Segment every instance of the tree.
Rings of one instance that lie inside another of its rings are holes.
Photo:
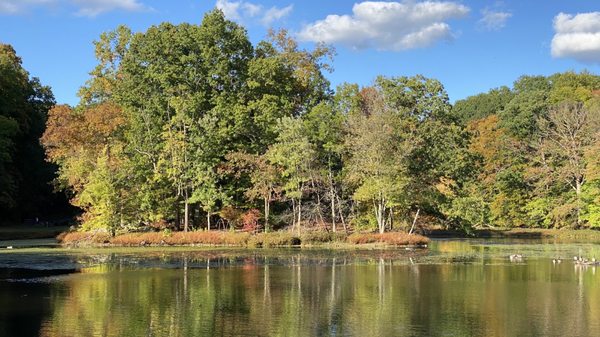
[[[466,124],[471,121],[478,120],[494,115],[503,110],[506,105],[511,101],[515,94],[506,85],[498,88],[492,89],[486,93],[479,94],[457,101],[452,108],[452,114],[463,123]]]
[[[58,105],[50,110],[46,131],[41,139],[49,159],[60,166],[58,182],[63,189],[70,190],[73,196],[72,203],[88,212],[84,216],[84,227],[88,229],[106,229],[114,234],[117,228],[123,225],[126,216],[127,189],[125,185],[127,178],[122,167],[127,166],[127,159],[123,152],[124,148],[123,133],[125,122],[122,110],[116,105],[109,103],[102,103],[83,108],[75,109],[65,105]]]
[[[310,142],[315,146],[317,172],[314,180],[316,184],[323,186],[323,197],[317,195],[317,211],[320,213],[321,204],[320,199],[329,199],[330,204],[332,232],[337,232],[336,219],[338,212],[340,219],[344,219],[340,208],[336,213],[336,203],[339,199],[339,186],[341,182],[342,156],[344,149],[344,137],[343,130],[346,117],[342,113],[332,102],[323,102],[310,110],[303,118],[306,131]]]
[[[409,138],[411,127],[407,120],[403,119],[400,111],[391,108],[387,105],[381,92],[375,88],[364,88],[360,93],[362,105],[362,111],[353,113],[349,117],[346,144],[349,158],[346,164],[348,171],[346,179],[356,188],[353,197],[356,201],[372,204],[379,232],[383,233],[389,223],[390,212],[394,206],[406,205],[407,192],[405,188],[408,183],[408,158],[412,145]]]
[[[230,166],[234,172],[234,179],[241,179],[244,174],[249,175],[250,187],[245,190],[245,196],[251,201],[262,198],[263,202],[264,211],[263,215],[264,219],[264,228],[265,232],[269,232],[271,228],[269,221],[272,202],[280,199],[282,191],[281,180],[281,168],[268,161],[267,155],[254,155],[240,152],[228,154],[227,159]]]
[[[0,44],[0,211],[4,216],[5,221],[18,221],[26,217],[36,217],[62,211],[66,211],[64,206],[65,202],[58,193],[54,195],[50,184],[54,177],[55,167],[44,160],[44,152],[38,141],[44,130],[48,110],[56,103],[49,87],[43,86],[37,78],[30,78],[29,74],[22,66],[22,61],[10,45]]]
[[[285,195],[292,203],[293,217],[293,226],[300,233],[302,218],[302,202],[309,187],[309,183],[313,178],[315,166],[315,160],[316,152],[314,146],[307,137],[307,133],[301,120],[296,118],[286,117],[281,120],[279,126],[280,131],[276,143],[269,148],[266,154],[269,162],[280,167],[283,182],[282,189]]]
[[[245,117],[239,98],[243,96],[248,69],[248,63],[252,56],[252,47],[243,28],[225,19],[222,12],[214,11],[206,14],[200,26],[186,24],[174,25],[165,23],[133,36],[127,52],[120,63],[119,73],[122,79],[115,90],[116,98],[127,112],[129,121],[128,144],[138,171],[147,173],[143,183],[160,185],[169,181],[171,192],[184,207],[184,229],[188,228],[188,218],[191,199],[207,202],[203,207],[208,213],[212,212],[220,190],[216,166],[224,157],[231,147],[236,147],[238,136]],[[174,213],[179,214],[178,204]]]
[[[547,116],[538,120],[539,127],[541,131],[541,138],[539,150],[541,154],[542,162],[546,177],[540,181],[541,185],[551,184],[558,185],[566,184],[574,193],[574,201],[570,203],[568,208],[573,210],[577,226],[581,226],[582,197],[583,187],[588,180],[587,173],[588,168],[586,155],[592,147],[596,146],[600,136],[600,111],[595,107],[587,108],[583,103],[573,102],[563,102],[551,108]]]
[[[13,160],[14,142],[14,138],[18,132],[18,124],[14,119],[0,116],[0,196],[0,206],[5,207],[15,207],[15,201],[13,195],[15,192],[15,187],[16,183],[14,178],[10,171]]]

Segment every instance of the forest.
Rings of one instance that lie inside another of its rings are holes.
[[[318,44],[305,51],[287,30],[271,31],[265,40],[253,46],[243,26],[226,19],[219,9],[206,13],[200,25],[164,23],[134,34],[126,25],[102,34],[94,44],[98,63],[79,92],[80,102],[75,106],[56,104],[49,87],[27,73],[12,46],[0,45],[0,213],[20,220],[67,209],[64,199],[80,210],[78,220],[82,230],[102,230],[114,234],[144,229],[273,231],[278,229],[344,231],[411,231],[415,228],[434,227],[469,231],[475,228],[600,228],[600,76],[587,72],[568,72],[545,76],[521,76],[512,84],[451,103],[441,81],[423,76],[378,76],[369,87],[346,83],[332,89],[325,73],[332,71],[335,51],[331,46]]]

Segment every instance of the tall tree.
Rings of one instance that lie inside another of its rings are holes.
[[[48,111],[54,104],[54,98],[49,87],[43,86],[37,78],[30,78],[29,74],[22,66],[22,61],[10,45],[0,44],[0,210],[5,216],[5,220],[18,220],[28,217],[32,218],[50,214],[56,209],[65,209],[60,205],[61,199],[59,195],[54,195],[50,183],[54,177],[55,167],[44,161],[44,151],[39,143],[39,138],[43,134]]]
[[[70,191],[73,196],[72,203],[86,211],[83,219],[85,229],[107,229],[114,233],[128,216],[126,205],[128,192],[125,185],[128,179],[123,168],[129,162],[123,152],[124,148],[123,134],[125,121],[121,108],[108,102],[77,109],[64,105],[55,106],[50,112],[46,130],[41,140],[46,149],[47,157],[60,166],[58,181],[62,188]]]
[[[588,167],[586,154],[594,147],[600,139],[600,112],[595,105],[588,109],[583,103],[573,102],[564,102],[551,108],[547,116],[538,121],[542,137],[539,149],[541,155],[545,178],[539,181],[542,189],[550,185],[560,186],[564,185],[573,191],[573,197],[561,206],[564,216],[574,215],[577,227],[581,225],[582,197],[583,188],[588,179],[587,173]]]
[[[268,149],[266,156],[271,163],[281,167],[281,173],[283,180],[282,189],[287,199],[291,201],[293,213],[292,222],[295,229],[300,232],[303,219],[302,216],[302,210],[303,200],[309,188],[309,184],[314,177],[316,154],[315,148],[308,138],[307,133],[301,120],[297,118],[287,117],[281,120],[279,126],[280,130],[277,142]]]
[[[392,208],[400,205],[405,206],[408,201],[406,187],[408,183],[408,156],[413,147],[409,137],[413,127],[407,120],[402,118],[402,112],[387,105],[381,91],[374,88],[364,88],[360,93],[362,105],[361,111],[350,114],[348,124],[349,128],[346,141],[349,157],[347,164],[348,173],[346,179],[356,188],[353,197],[356,201],[372,204],[379,232],[383,233],[389,223],[389,218]]]

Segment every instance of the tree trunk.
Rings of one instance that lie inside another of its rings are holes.
[[[421,208],[418,208],[412,224],[411,228],[409,232],[409,235],[412,234],[413,231],[419,215],[420,209]]]
[[[331,197],[330,195],[331,201],[331,206],[332,224],[332,230],[335,234],[336,230],[335,214],[335,192],[333,186],[333,184],[331,184],[330,189]]]
[[[211,229],[211,212],[209,211],[207,211],[207,227],[210,232]]]
[[[376,209],[376,216],[378,224],[379,233],[381,233],[381,234],[385,232],[385,202],[384,198],[380,198],[378,201]]]
[[[298,235],[300,235],[301,219],[301,199],[299,199],[298,202],[298,214],[297,225],[298,225],[297,229]]]
[[[321,202],[320,195],[321,194],[317,193],[317,214],[321,223],[321,225],[325,226],[325,222],[322,215],[321,208]]]
[[[346,223],[343,214],[343,210],[339,196],[338,197],[336,193],[336,197],[338,202],[338,210],[340,217],[340,219],[342,223],[344,230],[345,233],[349,232],[347,230],[347,228]]]
[[[177,200],[175,206],[176,204],[176,209],[175,207],[176,213],[176,220],[177,230],[181,230],[181,225],[182,225],[181,221],[181,217],[179,205],[179,200]],[[177,199],[179,199],[178,197]]]
[[[295,199],[292,199],[292,214],[293,212],[292,219],[292,230],[294,230],[296,226],[296,208]]]
[[[269,232],[269,221],[268,223],[269,218],[270,206],[269,198],[265,196],[264,201],[264,215],[265,219],[264,230],[265,232]]]
[[[576,208],[577,224],[577,228],[579,228],[581,224],[581,220],[580,216],[581,210],[581,201],[580,203],[581,195],[582,183],[580,179],[578,177],[576,180]]]
[[[189,226],[189,204],[187,196],[186,197],[184,203],[184,232],[188,232]]]

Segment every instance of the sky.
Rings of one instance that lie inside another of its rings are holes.
[[[199,24],[204,14],[218,6],[228,18],[246,27],[251,41],[255,44],[265,38],[268,28],[286,28],[299,41],[302,48],[311,49],[316,42],[324,42],[335,47],[334,70],[326,75],[334,87],[343,82],[357,83],[363,86],[370,85],[377,76],[411,76],[419,74],[440,80],[444,85],[452,102],[503,85],[510,86],[520,75],[549,75],[557,72],[586,70],[600,75],[600,0],[525,0],[485,1],[481,0],[429,1],[404,0],[391,2],[331,0],[247,0],[0,0],[0,42],[11,44],[22,59],[25,69],[51,87],[58,103],[78,104],[77,90],[85,83],[96,63],[93,42],[103,32],[124,24],[137,33],[162,22]]]

